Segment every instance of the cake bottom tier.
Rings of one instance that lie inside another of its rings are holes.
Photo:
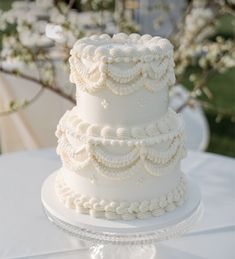
[[[160,179],[151,180],[138,186],[131,185],[131,182],[127,183],[112,183],[111,188],[97,185],[98,184],[88,182],[87,179],[65,168],[61,168],[58,172],[55,183],[55,188],[56,194],[60,201],[67,207],[71,209],[75,209],[78,213],[84,214],[88,214],[94,217],[101,218],[105,218],[111,220],[125,220],[142,219],[160,216],[167,212],[169,212],[182,205],[186,196],[186,180],[184,174],[179,170],[171,174],[161,181]],[[112,185],[117,186],[117,188],[112,187]]]

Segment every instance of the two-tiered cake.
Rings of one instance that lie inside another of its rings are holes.
[[[73,209],[80,213],[112,220],[117,219],[130,220],[138,218],[143,219],[153,216],[159,216],[174,209],[182,204],[185,198],[186,188],[186,182],[180,167],[180,161],[185,155],[183,123],[181,117],[168,107],[169,86],[173,85],[175,81],[173,54],[173,48],[168,40],[162,38],[135,34],[127,35],[122,32],[111,37],[105,34],[98,36],[96,35],[78,40],[71,51],[70,63],[71,71],[71,82],[75,83],[77,88],[77,105],[71,111],[67,111],[60,121],[56,133],[58,140],[58,146],[57,151],[62,160],[63,164],[56,177],[55,188],[57,196],[68,208]]]

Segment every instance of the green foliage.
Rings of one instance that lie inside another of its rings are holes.
[[[115,1],[113,0],[104,0],[106,1],[100,0],[87,0],[83,1],[78,1],[80,2],[80,6],[83,12],[84,11],[90,11],[88,10],[97,11],[105,10],[114,11],[115,5]]]
[[[222,154],[228,156],[235,157],[235,147],[234,143],[235,137],[235,123],[231,122],[232,121],[228,118],[222,118],[220,122],[216,122],[216,115],[212,113],[208,112],[206,113],[207,117],[211,130],[210,142],[207,151],[215,153]]]
[[[15,1],[13,0],[1,0],[0,3],[0,9],[3,10],[7,10],[11,8],[12,1],[13,2]]]
[[[234,37],[235,31],[235,17],[231,15],[223,15],[220,20],[218,20],[217,24],[216,22],[216,26],[217,34],[222,36],[226,38],[230,38],[233,34]]]
[[[210,78],[209,78],[208,82],[208,86],[213,96],[213,97],[210,101],[211,105],[212,105],[216,108],[223,108],[221,109],[226,110],[230,113],[235,115],[235,68],[231,68],[231,69],[227,71],[223,74],[216,74]]]
[[[0,0],[0,10],[5,10],[3,11],[10,9],[11,7],[12,2],[14,2],[14,0]],[[4,32],[4,34],[5,36],[7,32],[10,32],[15,30],[15,26],[13,25],[9,26],[7,29],[7,31],[3,32],[1,32],[0,30],[0,51],[2,47],[2,37]]]
[[[203,92],[199,100],[205,101],[209,101],[210,105],[212,106],[211,109],[205,109],[206,114],[209,124],[211,137],[210,142],[208,147],[208,151],[225,155],[235,157],[235,122],[231,120],[231,115],[235,113],[235,68],[232,68],[224,73],[212,75],[208,80],[207,85],[212,95],[212,99],[209,100],[207,96]],[[185,76],[182,81],[182,84],[187,88],[191,90],[193,87],[193,83],[189,79],[192,74],[200,78],[201,72],[201,68],[191,67],[187,69]],[[229,115],[222,116],[218,116],[218,112],[216,112],[221,110]]]

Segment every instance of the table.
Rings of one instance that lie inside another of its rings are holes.
[[[0,258],[4,258],[62,259],[87,258],[89,244],[66,234],[51,223],[45,216],[42,209],[40,198],[41,184],[47,176],[62,164],[56,154],[54,149],[44,149],[25,152],[19,152],[0,156],[0,204],[1,208],[0,217]],[[202,193],[205,209],[204,216],[199,225],[197,225],[193,231],[180,239],[163,242],[162,249],[165,250],[166,258],[171,258],[188,259],[222,259],[231,259],[235,258],[235,250],[234,250],[235,238],[235,159],[225,157],[206,153],[194,152],[189,152],[188,156],[183,162],[183,170],[199,183]]]

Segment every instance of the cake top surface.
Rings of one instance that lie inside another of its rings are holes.
[[[115,95],[129,95],[143,87],[150,92],[155,92],[164,87],[173,85],[175,81],[173,51],[173,47],[168,40],[157,36],[153,37],[147,34],[142,36],[138,34],[132,34],[128,35],[124,33],[119,33],[111,37],[106,34],[92,36],[83,38],[77,41],[71,51],[70,64],[71,71],[70,76],[70,82],[75,83],[78,88],[91,94],[104,88],[109,88]]]
[[[172,55],[173,51],[173,48],[170,42],[166,39],[157,36],[153,37],[147,34],[141,36],[141,35],[135,33],[128,35],[124,33],[113,34],[113,37],[111,37],[107,34],[95,35],[88,37],[83,38],[77,41],[71,51],[71,55],[75,55],[79,58],[91,59],[97,61],[101,59],[105,61],[114,62],[116,58],[120,58],[123,57],[137,60],[143,60],[150,61],[161,56]]]

